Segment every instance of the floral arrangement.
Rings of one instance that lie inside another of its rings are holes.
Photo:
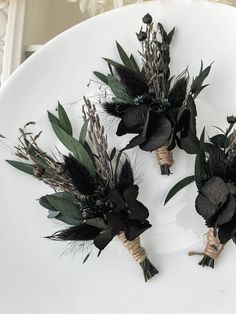
[[[63,156],[59,151],[59,158],[54,157],[43,151],[37,144],[37,140],[41,132],[35,136],[26,129],[31,122],[26,124],[24,129],[20,129],[19,145],[15,148],[17,157],[27,162],[8,160],[8,163],[20,170],[29,174],[52,187],[56,193],[43,196],[39,199],[40,204],[49,211],[48,218],[60,220],[65,223],[65,228],[45,238],[58,241],[67,241],[78,244],[91,243],[99,250],[98,256],[113,239],[117,236],[143,270],[145,281],[151,278],[158,273],[147,257],[145,251],[140,244],[140,235],[152,226],[147,219],[149,215],[148,209],[138,200],[139,188],[134,182],[133,169],[128,159],[114,149],[109,154],[107,139],[94,106],[85,98],[85,104],[83,108],[84,118],[84,123],[79,136],[79,140],[74,137],[72,127],[67,114],[62,106],[58,104],[58,118],[50,112],[48,114],[50,122],[57,137],[71,153]],[[90,145],[87,140],[87,133],[91,143]],[[88,259],[90,251],[84,260]]]
[[[206,224],[209,229],[207,237],[207,244],[203,253],[189,252],[189,255],[201,254],[203,257],[199,264],[203,266],[208,266],[214,268],[214,264],[216,259],[220,254],[225,244],[232,239],[236,244],[236,153],[236,134],[233,128],[236,121],[236,117],[230,115],[227,119],[229,126],[226,131],[219,129],[222,132],[210,138],[209,142],[205,142],[205,131],[202,132],[199,151],[196,157],[195,166],[195,172],[194,176],[189,176],[177,183],[170,191],[166,199],[166,203],[180,190],[192,182],[195,182],[198,189],[198,195],[195,201],[196,212],[204,218]]]
[[[106,75],[96,71],[94,73],[104,84],[108,85],[113,94],[112,100],[108,99],[102,105],[107,114],[120,119],[116,134],[120,136],[130,133],[137,134],[126,146],[124,149],[129,149],[138,146],[145,151],[156,151],[162,174],[167,175],[171,174],[170,167],[173,163],[172,152],[176,144],[187,153],[192,154],[197,154],[199,142],[196,133],[196,118],[197,114],[195,101],[197,97],[207,85],[203,84],[211,69],[211,65],[204,69],[202,61],[199,74],[190,82],[188,68],[176,77],[170,77],[170,45],[175,31],[174,27],[168,34],[160,23],[155,28],[151,14],[146,14],[143,18],[144,27],[137,33],[137,37],[141,44],[142,49],[139,53],[142,61],[142,66],[140,67],[131,53],[130,57],[124,50],[119,43],[116,43],[121,62],[119,63],[108,58],[104,58],[109,67],[110,73]]]

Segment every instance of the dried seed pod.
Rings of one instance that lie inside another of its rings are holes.
[[[152,16],[148,13],[142,18],[143,22],[143,23],[147,24],[151,24],[152,22]]]
[[[147,37],[147,33],[141,30],[140,31],[139,33],[136,33],[137,37],[139,41],[144,41]]]
[[[38,165],[37,164],[34,168],[34,174],[36,177],[41,178],[45,172],[45,169],[42,167]]]
[[[236,123],[236,116],[230,115],[232,116],[227,116],[227,122],[231,124],[234,123]]]

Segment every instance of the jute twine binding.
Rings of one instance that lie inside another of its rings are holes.
[[[168,146],[162,146],[156,150],[156,154],[158,161],[160,165],[172,166],[174,161],[172,151],[170,151],[168,150]]]
[[[215,260],[220,254],[224,247],[224,245],[220,243],[220,241],[217,235],[215,237],[214,233],[214,229],[212,228],[210,228],[207,234],[207,243],[205,249],[203,253],[193,252],[189,252],[188,254],[189,256],[196,255],[206,255],[210,257]]]
[[[138,236],[135,240],[131,241],[128,241],[125,236],[124,232],[123,232],[119,234],[118,237],[129,252],[137,263],[141,263],[145,260],[146,256],[146,252],[145,252],[144,248],[141,247],[140,243],[140,239]]]

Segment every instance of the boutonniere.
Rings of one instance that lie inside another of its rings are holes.
[[[45,238],[53,240],[77,243],[90,243],[98,249],[98,256],[114,238],[118,237],[142,269],[146,281],[158,273],[147,257],[144,249],[140,243],[140,235],[152,226],[147,220],[149,215],[148,209],[138,200],[139,188],[134,181],[133,169],[128,159],[114,149],[109,154],[107,139],[95,109],[88,99],[85,99],[85,104],[83,108],[84,122],[78,139],[74,137],[71,123],[62,105],[58,105],[58,117],[49,112],[48,114],[53,130],[58,138],[70,152],[68,155],[62,155],[58,150],[58,156],[56,157],[47,153],[38,146],[37,141],[40,134],[34,135],[27,131],[28,124],[20,131],[19,144],[16,148],[16,156],[26,162],[7,160],[11,165],[31,175],[52,187],[55,192],[50,195],[41,196],[39,203],[48,210],[48,218],[60,220],[65,223],[65,228]],[[88,260],[89,252],[84,261]]]
[[[195,175],[187,177],[175,185],[170,191],[166,199],[166,203],[181,189],[190,183],[195,182],[198,189],[198,194],[195,201],[195,206],[197,213],[203,217],[209,230],[207,234],[207,243],[203,253],[189,252],[189,255],[201,254],[203,257],[199,264],[203,266],[208,266],[214,268],[215,261],[220,254],[226,243],[231,239],[236,243],[236,134],[233,127],[236,122],[236,117],[230,115],[227,119],[229,126],[226,131],[219,129],[222,132],[210,138],[209,142],[205,142],[205,131],[201,135],[199,151],[196,156],[195,167]]]
[[[109,86],[114,96],[101,104],[105,111],[110,115],[120,119],[116,134],[120,136],[130,133],[137,134],[127,145],[124,149],[128,149],[138,146],[145,151],[155,151],[161,168],[161,173],[165,175],[170,175],[170,167],[173,163],[172,152],[176,144],[187,153],[194,154],[197,152],[199,141],[196,135],[196,118],[197,114],[195,100],[200,93],[206,86],[204,82],[210,71],[211,65],[204,68],[202,61],[199,74],[190,82],[188,68],[176,77],[170,77],[170,45],[176,29],[172,29],[168,34],[160,22],[155,28],[151,14],[146,14],[143,18],[144,25],[136,35],[141,44],[141,50],[139,53],[142,65],[140,67],[132,54],[128,55],[118,42],[116,44],[121,62],[114,61],[110,59],[104,58],[109,67],[110,73],[106,75],[96,71],[94,73],[103,83]]]

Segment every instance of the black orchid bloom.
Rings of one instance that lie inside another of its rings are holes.
[[[210,71],[211,65],[204,69],[202,62],[199,75],[193,81],[189,86],[189,76],[187,70],[177,77],[174,83],[170,75],[169,62],[170,64],[170,46],[174,33],[174,29],[168,34],[160,23],[158,25],[158,31],[154,30],[154,27],[151,16],[147,15],[144,20],[152,21],[146,25],[149,36],[142,36],[142,40],[138,37],[139,40],[145,42],[143,52],[142,50],[143,65],[141,69],[136,62],[132,54],[130,58],[117,42],[117,47],[122,63],[121,64],[109,59],[104,59],[114,71],[107,75],[97,72],[93,72],[97,77],[110,87],[114,95],[112,101],[103,103],[104,110],[110,115],[117,117],[121,119],[116,134],[120,136],[127,134],[137,134],[128,144],[124,149],[128,149],[138,146],[145,151],[153,151],[165,146],[172,150],[177,145],[186,152],[190,154],[196,154],[198,150],[199,141],[196,134],[196,118],[197,114],[196,110],[195,99],[207,85],[202,85]],[[150,55],[145,49],[149,45],[154,53]],[[155,67],[150,68],[150,64],[155,64]]]

